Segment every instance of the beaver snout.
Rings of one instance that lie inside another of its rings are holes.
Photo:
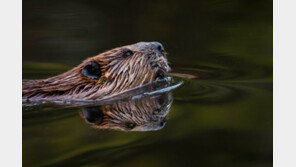
[[[153,48],[154,51],[160,53],[160,54],[164,54],[165,52],[164,48],[162,44],[158,42],[150,42],[149,44],[151,48]]]
[[[139,51],[144,53],[146,52],[147,53],[156,53],[161,55],[165,55],[165,50],[162,44],[159,42],[153,41],[155,42],[141,42],[128,46],[133,50]]]

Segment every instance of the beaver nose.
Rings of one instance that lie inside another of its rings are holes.
[[[162,44],[158,42],[151,42],[150,44],[153,49],[154,50],[158,52],[163,53],[165,52],[164,48]]]

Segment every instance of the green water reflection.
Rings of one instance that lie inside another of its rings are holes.
[[[31,0],[23,2],[23,79],[31,79],[44,78],[58,74],[67,70],[78,64],[86,58],[115,47],[142,41],[160,41],[169,53],[168,58],[172,69],[176,72],[198,75],[200,78],[185,81],[181,87],[172,91],[173,101],[165,126],[158,131],[130,132],[107,130],[102,130],[89,126],[78,112],[83,109],[79,107],[65,108],[55,108],[51,106],[36,106],[31,109],[23,111],[23,166],[181,166],[272,166],[272,87],[272,0],[224,0],[198,1],[190,0],[176,1],[130,1],[126,0],[116,1],[84,1],[80,0],[74,1],[66,0],[62,1]]]

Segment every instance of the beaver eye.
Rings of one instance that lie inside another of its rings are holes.
[[[133,55],[133,52],[129,50],[127,52],[126,50],[123,54],[124,59],[125,58],[129,57]]]

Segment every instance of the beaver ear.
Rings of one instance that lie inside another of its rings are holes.
[[[88,63],[83,67],[82,71],[81,69],[81,74],[91,79],[98,79],[100,78],[102,74],[101,69],[101,67],[97,62],[93,61],[92,61]]]
[[[95,125],[100,125],[103,121],[104,114],[103,114],[102,110],[98,107],[84,107],[83,110],[83,114],[85,117],[87,121],[88,122]]]

